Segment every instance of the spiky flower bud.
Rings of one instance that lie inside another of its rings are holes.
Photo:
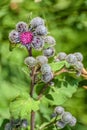
[[[24,22],[20,21],[22,22],[18,22],[16,25],[16,29],[19,33],[28,31],[28,25]]]
[[[55,37],[50,36],[46,36],[44,39],[44,41],[50,45],[50,46],[54,46],[56,42],[54,38]]]
[[[47,83],[52,80],[53,77],[53,73],[52,72],[50,73],[46,73],[42,75],[42,81],[45,83]]]
[[[55,50],[53,47],[49,47],[49,48],[43,50],[43,52],[44,56],[49,57],[47,58],[54,56]]]
[[[65,60],[65,59],[67,55],[65,52],[60,52],[57,57],[56,59],[59,59],[61,62],[61,60]]]
[[[60,129],[64,128],[66,124],[66,123],[60,120],[61,121],[57,121],[56,124],[56,126]]]
[[[83,64],[79,61],[77,61],[74,65],[74,67],[76,70],[81,72],[83,68]]]
[[[49,63],[48,62],[48,61],[47,57],[41,55],[41,56],[36,57],[37,63],[41,65]]]
[[[9,39],[11,43],[19,43],[19,34],[16,30],[12,30],[9,34]]]
[[[50,68],[49,64],[44,64],[41,66],[41,70],[42,74],[49,73],[51,72],[51,66]]]
[[[44,44],[44,40],[39,36],[35,36],[32,41],[32,44],[31,44],[33,48],[37,50],[41,50],[43,48]]]
[[[33,57],[27,57],[26,59],[25,57],[24,63],[28,65],[30,68],[31,66],[31,68],[36,66],[37,62],[35,58]]]
[[[47,28],[45,26],[41,25],[37,27],[35,31],[36,34],[39,35],[47,35]]]
[[[75,55],[74,54],[70,54],[66,57],[66,61],[72,65],[74,65],[77,61],[77,59]]]
[[[72,117],[72,119],[69,123],[70,126],[75,126],[77,121],[75,117]]]
[[[30,23],[32,28],[34,28],[40,25],[44,25],[44,20],[42,18],[38,17],[34,18],[33,18]]]
[[[56,113],[59,115],[62,115],[64,112],[64,108],[60,106],[57,106],[54,111]]]
[[[74,53],[75,57],[76,55],[77,60],[82,62],[83,60],[83,55],[79,52]]]
[[[64,114],[62,116],[62,121],[68,123],[72,120],[72,114],[68,112],[64,112]]]

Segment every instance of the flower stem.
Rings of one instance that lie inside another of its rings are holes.
[[[34,87],[35,78],[35,74],[34,71],[35,73],[35,68],[32,68],[31,80],[30,91],[30,95],[33,99]],[[35,122],[35,113],[32,109],[31,114],[31,126],[30,130],[34,130]]]
[[[34,130],[35,124],[35,113],[32,109],[31,114],[31,125],[30,123],[31,127],[30,130]]]
[[[29,49],[27,48],[29,56],[32,56],[32,48],[30,47]]]
[[[34,68],[36,67],[32,68],[30,77],[31,77],[30,91],[30,95],[32,99],[33,97],[34,90],[35,78],[35,71],[36,69]],[[35,113],[32,109],[31,113],[30,126],[30,130],[34,130],[35,124]],[[31,48],[29,49],[28,50],[29,56],[32,56],[32,48]]]

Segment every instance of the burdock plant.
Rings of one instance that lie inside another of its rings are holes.
[[[9,107],[10,115],[11,115],[9,121],[5,126],[5,130],[20,130],[24,129],[29,130],[40,130],[51,129],[53,130],[54,128],[61,129],[67,126],[71,127],[75,126],[77,120],[76,119],[70,112],[66,112],[62,106],[59,106],[64,104],[68,99],[72,97],[73,93],[75,93],[78,87],[79,82],[78,79],[79,76],[84,76],[82,77],[87,78],[87,72],[84,68],[84,66],[82,62],[83,61],[83,57],[81,53],[80,52],[76,52],[72,54],[67,54],[64,52],[60,52],[57,54],[54,47],[56,45],[56,41],[53,37],[49,35],[47,27],[45,25],[45,20],[39,17],[34,17],[28,24],[22,21],[17,23],[15,29],[10,32],[9,35],[9,40],[11,45],[15,45],[15,46],[19,45],[24,47],[28,51],[28,55],[24,60],[25,65],[27,66],[29,75],[29,79],[31,79],[31,83],[29,85],[29,91],[22,93],[17,97],[13,100],[10,101]],[[35,55],[35,51],[40,52]],[[55,108],[54,111],[51,109]],[[52,118],[51,116],[52,113]]]

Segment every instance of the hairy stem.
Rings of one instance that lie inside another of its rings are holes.
[[[31,127],[30,130],[34,130],[35,124],[35,112],[33,111],[31,111],[31,124],[30,122]]]
[[[27,48],[29,56],[32,56],[32,48],[30,47],[29,49]]]
[[[30,96],[33,97],[34,86],[35,82],[35,68],[36,67],[32,68],[31,73],[31,79],[30,92]]]
[[[35,77],[35,68],[36,67],[32,68],[31,73],[30,77],[31,76],[30,92],[30,96],[33,98],[34,89]],[[35,113],[32,109],[31,114],[30,126],[30,130],[34,130],[35,124]],[[29,56],[32,56],[32,48],[31,48],[29,49],[28,50]]]
[[[31,80],[30,91],[30,95],[33,99],[34,88],[35,76],[35,68],[32,69]],[[31,114],[31,126],[30,130],[34,130],[35,122],[35,113],[32,109]]]

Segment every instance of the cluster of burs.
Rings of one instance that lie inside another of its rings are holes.
[[[58,62],[64,60],[68,62],[70,66],[68,67],[72,67],[75,71],[76,70],[78,76],[80,76],[81,72],[82,74],[83,65],[82,60],[83,62],[83,55],[79,52],[78,52],[72,54],[68,54],[68,56],[65,52],[61,52],[58,54],[59,55],[55,57],[55,61]]]
[[[34,67],[38,69],[36,70],[40,73],[38,74],[41,74],[41,80],[45,83],[47,83],[52,80],[53,76],[53,73],[49,64],[48,65],[48,60],[49,58],[54,56],[55,52],[54,45],[55,47],[56,42],[54,38],[54,37],[51,36],[46,34],[47,33],[42,33],[44,32],[43,29],[39,29],[41,30],[37,30],[41,32],[40,35],[41,33],[40,37],[42,37],[44,41],[45,44],[44,45],[42,48],[38,48],[37,46],[39,45],[39,43],[37,44],[37,40],[34,48],[35,49],[37,50],[37,48],[42,52],[42,55],[37,56],[36,58],[32,56],[26,57],[24,62],[26,63],[24,64],[27,64],[29,68],[34,68]],[[35,19],[32,19],[31,24],[31,26],[35,26],[37,18],[33,18]],[[42,34],[44,34],[43,38],[42,35]],[[40,22],[39,20],[39,24],[41,24]],[[41,45],[42,42],[40,42]]]
[[[20,128],[23,129],[21,128],[26,129],[28,127],[28,123],[27,119],[11,119],[10,122],[5,125],[5,130],[11,130],[16,128]]]
[[[39,68],[40,71],[39,71],[41,74],[41,80],[46,83],[50,82],[53,78],[53,73],[51,68],[49,64],[48,63],[48,58],[53,56],[54,52],[53,54],[54,51],[53,51],[49,49],[50,50],[46,50],[46,53],[42,53],[44,54],[36,57],[37,58],[31,57],[29,57],[25,58],[25,64],[26,64],[31,68],[35,67]],[[78,77],[79,76],[80,76],[82,72],[83,66],[82,62],[83,58],[82,54],[79,52],[77,52],[73,54],[67,54],[69,55],[65,54],[67,53],[61,52],[54,58],[54,62],[59,62],[65,60],[69,63],[69,68],[74,69]]]
[[[26,63],[24,64],[26,64],[31,68],[36,67],[38,72],[39,72],[40,76],[38,77],[40,77],[42,82],[47,83],[52,80],[53,76],[53,75],[50,65],[46,62],[48,62],[48,60],[46,56],[37,56],[36,58],[32,57],[27,57],[24,62]]]
[[[63,107],[61,106],[57,106],[54,111],[53,115],[52,116],[57,119],[58,118],[57,122],[56,120],[56,127],[57,125],[58,129],[62,129],[63,128],[67,125],[72,127],[75,126],[77,121],[75,117],[73,116],[72,115],[70,112],[65,111]]]

